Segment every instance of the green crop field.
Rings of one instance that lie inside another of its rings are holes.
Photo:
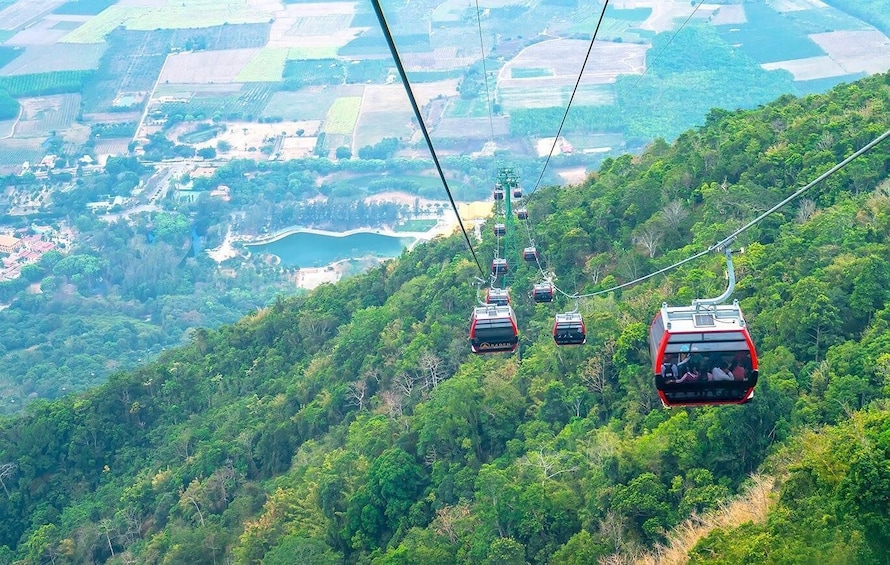
[[[362,101],[361,97],[342,97],[336,99],[328,110],[324,126],[324,132],[331,134],[340,134],[347,135],[352,134],[359,116]]]
[[[204,28],[216,26],[267,22],[275,16],[272,12],[256,8],[243,0],[191,0],[187,2],[170,2],[162,9],[143,9],[127,19],[126,28],[137,30],[172,29]]]
[[[93,71],[60,71],[56,72],[0,77],[0,90],[5,90],[12,96],[17,98],[22,97],[64,93],[80,92],[84,84],[93,75]]]
[[[822,49],[806,35],[800,26],[795,25],[792,19],[776,12],[763,4],[748,3],[744,5],[747,23],[716,26],[718,33],[730,45],[740,44],[742,51],[759,63],[765,63],[825,55]]]
[[[266,47],[259,52],[238,74],[236,78],[237,82],[276,82],[281,80],[284,71],[288,53],[288,48],[274,48]]]
[[[84,24],[62,38],[61,43],[102,43],[107,35],[130,18],[138,14],[147,8],[131,7],[124,7],[117,5],[112,5],[87,21]]]

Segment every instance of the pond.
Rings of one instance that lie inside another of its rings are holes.
[[[321,267],[340,260],[372,256],[384,258],[391,258],[400,255],[403,249],[410,245],[415,239],[408,237],[398,237],[369,232],[358,232],[347,235],[329,235],[318,233],[301,231],[285,236],[275,242],[249,245],[252,253],[268,253],[278,256],[281,260],[281,265],[287,267]]]

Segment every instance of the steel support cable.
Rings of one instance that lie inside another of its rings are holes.
[[[571,299],[589,298],[607,294],[634,285],[671,270],[679,267],[714,251],[722,251],[740,235],[824,180],[845,167],[854,160],[872,149],[876,146],[890,137],[890,128],[870,142],[822,174],[731,234],[717,243],[704,250],[678,262],[636,279],[604,290],[585,294],[569,294],[558,288],[558,292]]]
[[[488,82],[487,68],[485,61],[485,54],[479,2],[476,0],[476,12],[479,35],[481,56],[483,71],[483,81],[485,85],[486,94],[486,98],[488,105],[488,113],[490,129],[490,136],[489,141],[493,143],[494,134],[492,109],[493,107]]]
[[[604,6],[597,23],[580,71],[564,113],[552,145],[550,150],[546,158],[539,177],[531,191],[529,197],[534,194],[539,186],[557,144],[563,128],[566,122],[569,111],[582,79],[584,70],[589,60],[592,50],[610,0],[605,0]]]
[[[372,0],[374,9],[404,86],[407,95],[428,147],[437,170],[457,219],[466,242],[479,271],[484,277],[486,273],[482,267],[460,215],[456,204],[427,129],[403,65],[381,7],[379,0]]]

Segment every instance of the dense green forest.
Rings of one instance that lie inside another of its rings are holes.
[[[670,531],[692,514],[707,515],[746,490],[752,472],[769,473],[775,500],[759,519],[710,529],[690,551],[694,561],[885,563],[890,545],[888,456],[890,452],[890,238],[890,146],[885,143],[739,238],[737,294],[759,348],[761,376],[753,402],[745,406],[663,410],[655,394],[647,348],[647,325],[659,304],[719,294],[724,285],[722,259],[715,255],[654,280],[580,305],[588,327],[587,346],[557,349],[550,334],[554,311],[574,304],[536,305],[522,296],[536,275],[518,265],[513,302],[520,324],[521,346],[514,356],[471,356],[466,339],[477,270],[460,236],[427,243],[365,274],[273,305],[216,331],[196,330],[188,344],[80,396],[33,402],[21,416],[0,420],[0,562],[39,563],[593,563],[602,557],[629,560],[674,539]],[[588,292],[626,281],[705,249],[878,135],[890,124],[890,73],[801,99],[787,96],[754,111],[711,111],[704,127],[683,133],[673,145],[657,140],[642,155],[610,159],[580,187],[539,189],[528,204],[538,246],[564,289]],[[490,258],[495,243],[486,229],[478,252]]]

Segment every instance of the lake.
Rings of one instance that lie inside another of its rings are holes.
[[[271,243],[248,245],[253,252],[274,254],[280,258],[282,267],[321,267],[340,260],[372,256],[387,258],[395,257],[401,254],[402,250],[415,240],[410,237],[396,237],[375,233],[359,232],[344,236],[334,236],[315,233],[296,232]]]

